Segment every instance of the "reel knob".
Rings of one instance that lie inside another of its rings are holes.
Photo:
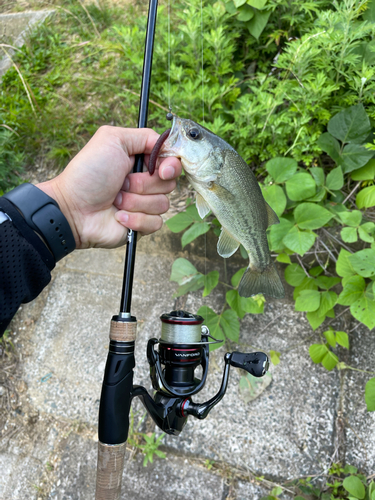
[[[252,375],[256,377],[260,377],[264,376],[267,371],[269,367],[269,361],[268,357],[265,353],[261,352],[250,353],[232,352],[230,360],[230,365],[238,368],[242,368]]]

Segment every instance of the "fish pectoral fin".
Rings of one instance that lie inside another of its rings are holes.
[[[240,243],[235,239],[233,237],[224,227],[222,227],[220,236],[218,241],[217,248],[218,254],[224,258],[227,258],[234,254],[240,245]]]
[[[267,227],[268,227],[275,224],[279,224],[280,222],[278,217],[274,210],[273,210],[267,202],[265,202],[266,210],[267,211],[268,223]]]
[[[202,220],[210,211],[211,210],[208,204],[201,194],[197,193],[196,196],[196,205],[198,212],[198,213]]]

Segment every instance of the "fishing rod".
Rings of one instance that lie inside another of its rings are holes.
[[[136,317],[131,315],[131,304],[137,240],[137,232],[129,230],[125,261],[122,293],[119,313],[112,317],[110,327],[110,341],[100,400],[98,433],[99,437],[96,488],[95,500],[119,500],[129,426],[129,417],[131,402],[134,397],[139,397],[157,426],[167,434],[178,435],[185,425],[189,415],[199,419],[205,419],[211,410],[224,396],[228,385],[230,366],[241,368],[256,377],[262,377],[268,369],[269,363],[267,355],[261,352],[249,353],[234,352],[224,354],[224,369],[221,386],[217,394],[204,403],[194,403],[192,397],[202,389],[206,381],[209,364],[209,346],[223,341],[212,338],[202,316],[179,310],[161,315],[161,338],[150,338],[147,347],[147,359],[150,366],[150,376],[155,393],[152,398],[143,386],[133,385],[134,353],[137,325]],[[148,107],[158,0],[150,0],[148,14],[138,124],[139,129],[147,126]],[[133,173],[143,171],[143,155],[136,155]],[[201,366],[201,378],[196,377],[196,369]],[[171,119],[172,115],[168,112],[167,119]]]

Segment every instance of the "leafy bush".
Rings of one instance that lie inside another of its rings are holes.
[[[257,176],[266,199],[280,216],[280,223],[269,230],[269,244],[278,261],[286,264],[285,279],[293,287],[297,310],[305,312],[313,330],[329,331],[329,323],[345,310],[370,329],[375,326],[374,269],[374,207],[375,203],[373,126],[374,120],[375,0],[310,1],[287,0],[205,1],[202,16],[200,0],[182,1],[172,4],[169,37],[167,8],[159,7],[150,107],[150,126],[165,128],[165,114],[170,100],[175,113],[203,123],[230,143],[251,166]],[[4,146],[0,158],[1,189],[17,181],[12,177],[22,162],[26,166],[42,158],[47,164],[63,166],[102,123],[135,126],[141,78],[146,17],[143,6],[129,6],[126,15],[117,8],[89,6],[89,15],[77,2],[69,1],[58,11],[59,23],[51,18],[14,57],[19,73],[13,66],[0,83],[0,122],[17,133],[12,135],[8,128],[0,131]],[[239,321],[247,313],[263,313],[264,297],[240,298],[237,289],[243,268],[226,283],[227,291],[220,313],[207,309],[204,314],[214,336],[236,342],[239,338]],[[201,289],[206,296],[222,280],[216,271],[205,276],[187,261],[179,260],[173,264],[172,277],[180,286],[178,294]],[[213,216],[200,220],[194,205],[189,202],[187,210],[169,221],[168,225],[175,232],[186,231],[181,239],[184,246],[210,230],[218,234],[220,226]],[[321,336],[320,355],[312,357],[327,367],[345,368],[334,348],[341,339],[339,332]],[[374,410],[373,377],[366,390],[367,408]],[[275,351],[273,360],[281,358]]]

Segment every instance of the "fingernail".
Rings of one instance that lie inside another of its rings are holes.
[[[121,213],[118,213],[118,218],[119,222],[126,223],[127,223],[129,219],[129,215],[123,212],[119,212]]]
[[[114,204],[117,205],[121,205],[122,201],[122,199],[123,197],[121,192],[119,192],[115,199]]]
[[[128,178],[126,177],[124,185],[124,190],[127,191],[128,191],[130,186],[130,182]]]
[[[174,167],[169,165],[169,166],[164,167],[161,172],[161,175],[162,179],[167,180],[173,179],[175,176],[175,169]]]

